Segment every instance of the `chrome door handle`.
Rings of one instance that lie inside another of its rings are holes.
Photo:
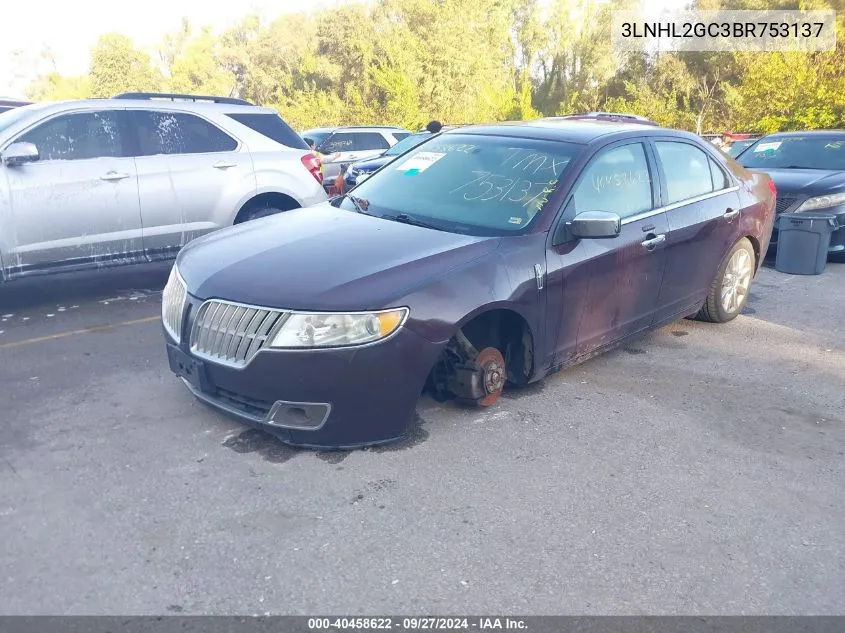
[[[100,177],[101,180],[108,181],[117,181],[128,178],[130,176],[124,173],[120,173],[112,171],[105,174]]]
[[[235,167],[237,166],[237,163],[228,161],[219,161],[212,166],[217,169],[225,169]]]
[[[730,220],[734,218],[740,213],[739,209],[735,210],[728,208],[724,214],[725,219],[726,219]]]
[[[648,250],[652,250],[667,240],[665,234],[661,234],[649,238],[645,240],[640,244]]]

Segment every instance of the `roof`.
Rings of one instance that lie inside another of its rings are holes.
[[[18,106],[29,105],[33,102],[26,100],[17,98],[9,97],[4,97],[0,96],[0,105],[9,106],[7,105]]]
[[[781,132],[777,132],[765,135],[766,138],[771,137],[794,137],[817,136],[845,136],[845,129],[830,129],[822,130],[817,130],[791,131]]]
[[[224,103],[181,101],[174,101],[162,99],[97,99],[71,100],[52,102],[42,102],[38,104],[39,109],[48,109],[56,111],[73,110],[82,110],[92,107],[103,109],[138,108],[148,108],[193,112],[201,112],[206,111],[232,113],[269,113],[278,114],[276,110],[259,106]]]
[[[409,131],[399,126],[365,125],[361,125],[359,126],[341,126],[329,127],[311,128],[302,132],[302,134],[315,133],[328,133],[340,131],[351,130],[359,131],[366,130],[389,130],[406,132]]]
[[[626,113],[604,112],[594,111],[594,112],[570,114],[546,118],[578,120],[606,120],[622,122],[640,123],[644,125],[658,126],[657,123],[643,116],[634,114]]]
[[[469,134],[494,135],[554,140],[582,144],[588,144],[601,137],[628,133],[632,136],[650,134],[648,135],[662,134],[692,138],[699,138],[691,133],[635,123],[624,123],[616,121],[567,119],[559,118],[547,118],[528,121],[507,122],[492,124],[468,126],[445,132],[445,134]]]

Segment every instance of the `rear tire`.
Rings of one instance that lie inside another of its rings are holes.
[[[737,317],[745,307],[756,267],[756,256],[750,241],[746,238],[742,238],[733,247],[726,256],[719,267],[708,291],[706,300],[703,306],[696,316],[698,320],[716,323],[725,323]]]

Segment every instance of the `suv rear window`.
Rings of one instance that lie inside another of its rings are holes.
[[[279,115],[268,113],[228,113],[227,116],[270,139],[290,148],[308,150],[308,146],[305,142],[293,129],[289,127]]]

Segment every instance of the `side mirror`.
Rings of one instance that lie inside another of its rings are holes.
[[[37,148],[34,144],[26,142],[12,143],[2,154],[2,162],[7,166],[12,167],[39,160],[39,153]]]
[[[611,238],[616,237],[620,234],[621,228],[621,218],[618,214],[602,211],[587,211],[576,215],[568,225],[571,235],[577,238]]]

